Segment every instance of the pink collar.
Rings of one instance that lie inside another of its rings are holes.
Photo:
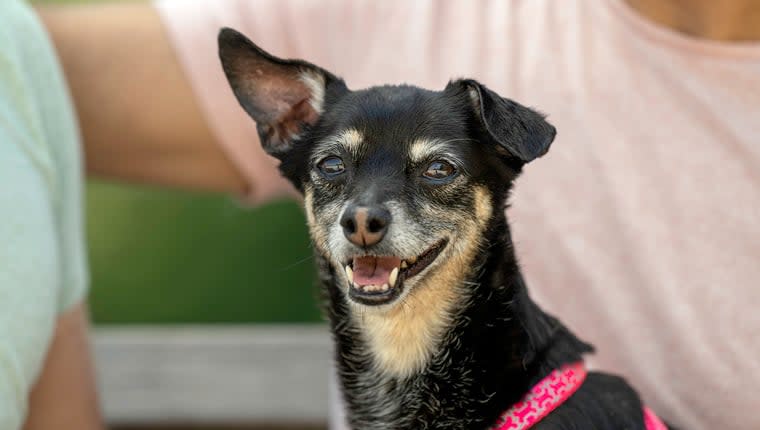
[[[501,415],[494,426],[489,430],[524,430],[528,429],[566,401],[582,384],[586,378],[587,372],[582,361],[566,365],[553,371],[539,382],[519,401]]]
[[[506,411],[498,418],[497,423],[489,430],[527,430],[542,419],[572,396],[581,386],[587,375],[587,371],[583,362],[577,362],[563,366],[559,369],[553,371],[534,386],[521,400]],[[644,418],[647,430],[667,430],[667,428],[651,410],[644,408]]]

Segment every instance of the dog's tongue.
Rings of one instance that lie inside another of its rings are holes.
[[[355,257],[353,261],[353,268],[354,282],[360,286],[369,285],[382,285],[388,282],[390,275],[394,268],[400,267],[401,259],[396,257],[376,257],[366,256],[364,257]]]

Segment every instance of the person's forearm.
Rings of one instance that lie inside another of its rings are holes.
[[[240,193],[246,188],[243,178],[230,162],[217,144],[199,109],[189,84],[177,60],[157,13],[149,3],[55,6],[39,6],[38,11],[52,37],[62,62],[78,113],[83,135],[87,172],[91,175],[112,179],[196,189]]]
[[[98,407],[93,368],[88,341],[88,320],[85,306],[81,303],[59,317],[57,323],[52,343],[47,353],[42,371],[32,390],[29,402],[28,414],[24,430],[57,430],[62,429],[101,430],[103,426]]]

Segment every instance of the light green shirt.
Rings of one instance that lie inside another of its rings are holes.
[[[23,424],[29,391],[39,374],[53,331],[56,318],[60,313],[83,299],[88,281],[83,233],[82,192],[82,172],[78,128],[63,75],[50,42],[35,14],[27,4],[16,0],[0,0],[0,430],[16,430]]]

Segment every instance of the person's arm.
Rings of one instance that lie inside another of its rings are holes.
[[[87,339],[88,323],[86,308],[82,303],[58,317],[52,342],[45,359],[41,373],[32,390],[29,401],[29,411],[24,430],[53,430],[62,429],[99,430],[103,428],[101,424],[102,420],[98,411],[98,404],[94,378],[93,366]]]
[[[52,38],[62,62],[75,103],[84,140],[86,168],[89,175],[112,179],[204,190],[220,191],[241,194],[249,186],[218,145],[199,109],[194,95],[156,12],[150,3],[125,3],[94,5],[39,6],[38,11]]]

